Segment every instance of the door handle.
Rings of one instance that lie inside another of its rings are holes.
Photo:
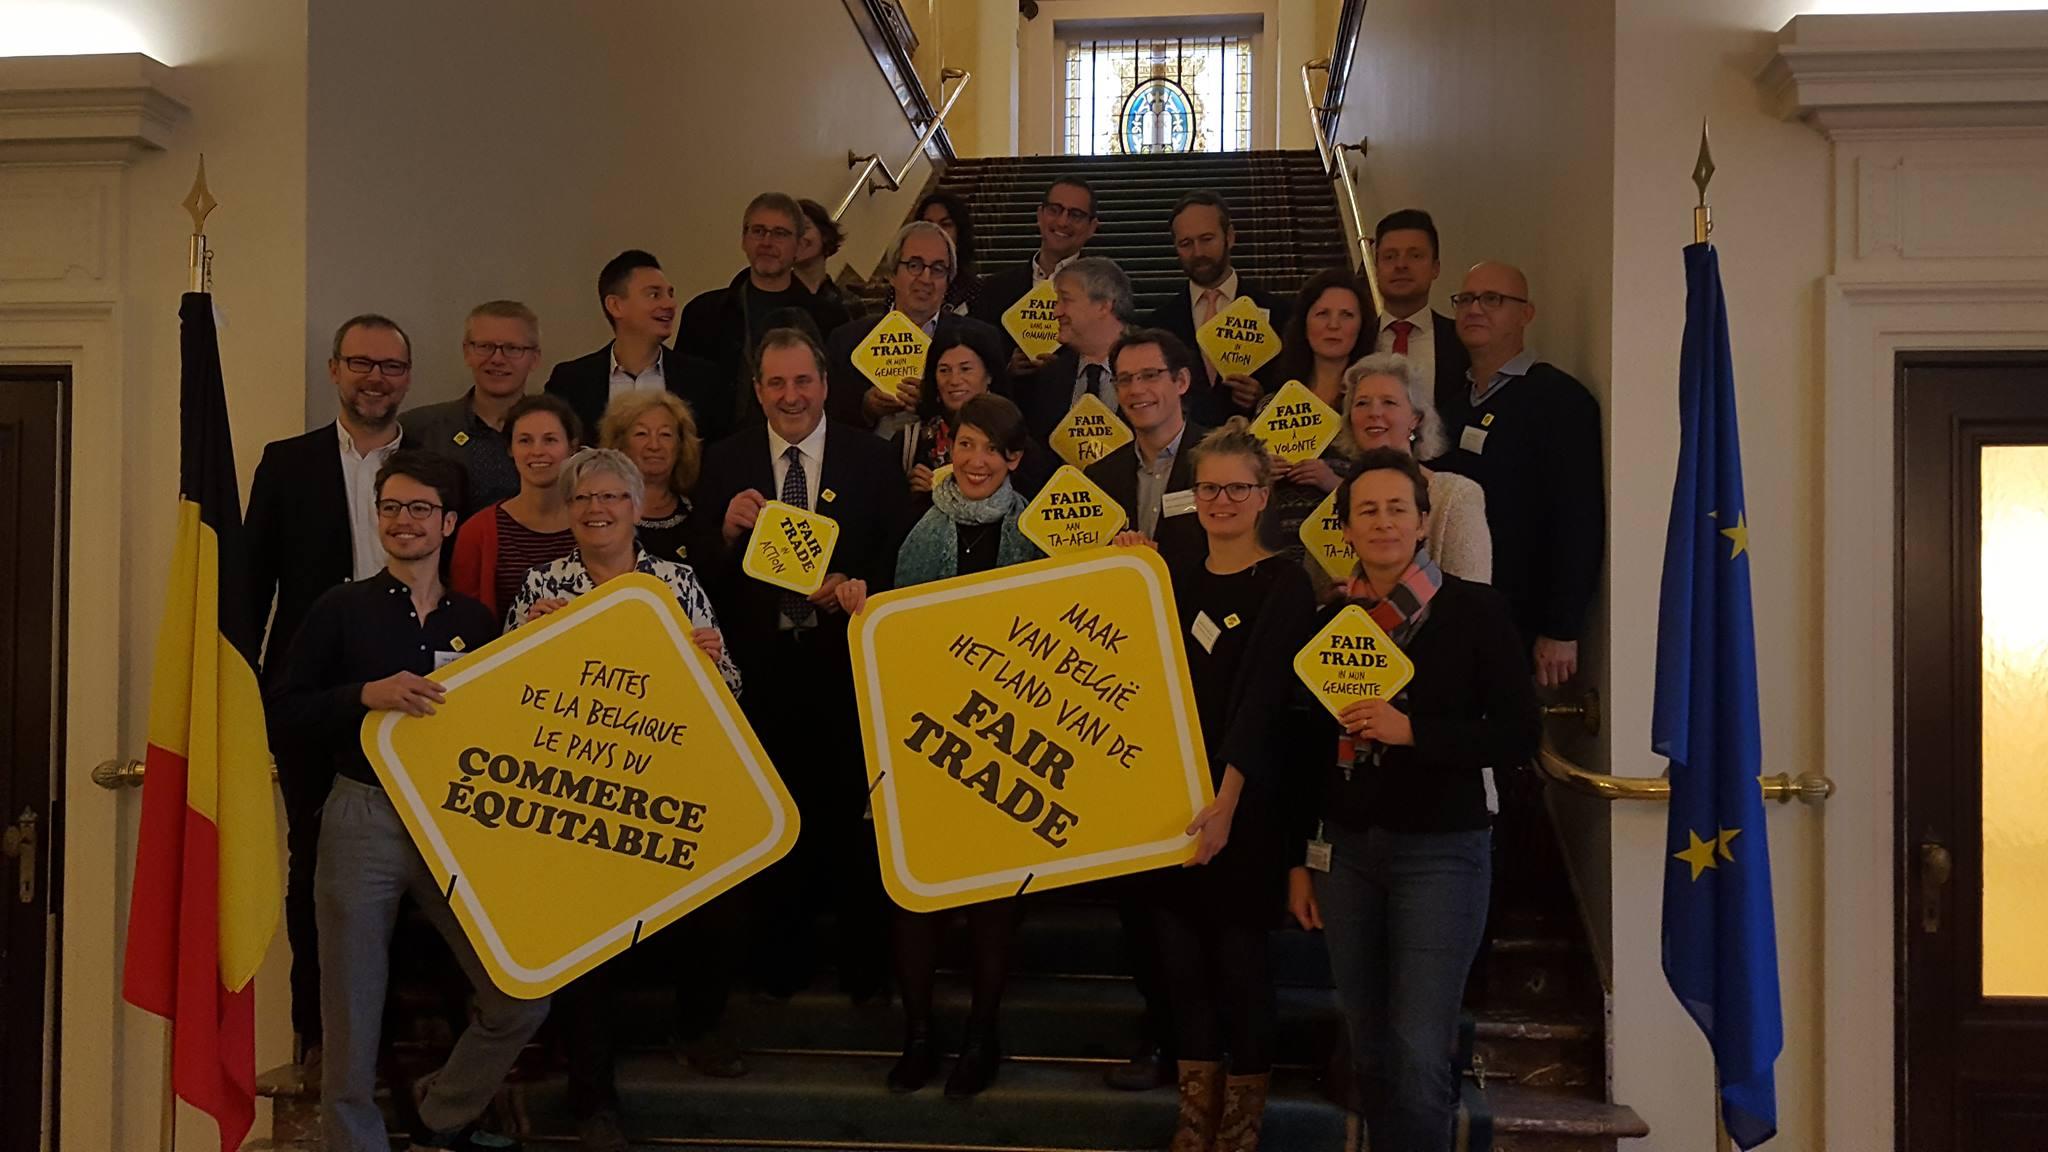
[[[1945,889],[1953,870],[1953,860],[1950,851],[1938,843],[1926,842],[1919,845],[1921,901],[1921,930],[1926,934],[1938,934],[1942,926]]]
[[[21,904],[33,904],[36,896],[36,880],[37,816],[31,808],[25,808],[19,818],[0,832],[0,854],[17,861],[17,898]]]

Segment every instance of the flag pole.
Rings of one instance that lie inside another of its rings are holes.
[[[164,1050],[162,1088],[162,1108],[159,1145],[161,1152],[175,1152],[176,1142],[176,1098],[173,1080],[175,1052],[175,1023],[166,1019],[164,1031]]]

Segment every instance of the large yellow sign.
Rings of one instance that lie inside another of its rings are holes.
[[[823,584],[839,530],[832,519],[780,501],[768,501],[759,513],[742,561],[742,572],[751,577],[807,596],[816,592]],[[830,489],[820,493],[821,501],[832,498]]]
[[[1040,281],[1002,317],[1003,326],[1026,354],[1034,359],[1058,350],[1058,324],[1053,314],[1058,292],[1051,281]]]
[[[546,995],[782,858],[797,838],[798,816],[785,789],[716,669],[692,644],[692,625],[665,584],[649,576],[630,573],[434,672],[447,697],[431,717],[373,711],[361,725],[361,744],[494,983],[507,994],[528,999]]]
[[[1334,715],[1340,715],[1344,708],[1359,700],[1371,698],[1391,699],[1413,677],[1414,665],[1373,618],[1356,603],[1344,607],[1297,655],[1293,664],[1298,675],[1314,696]]]
[[[1238,296],[1196,332],[1196,340],[1202,355],[1224,375],[1250,375],[1275,357],[1280,349],[1280,337],[1271,325],[1269,310],[1259,307],[1249,296]]]
[[[1063,465],[1019,516],[1019,532],[1049,556],[1058,556],[1108,545],[1127,522],[1127,514],[1117,502],[1073,465]]]
[[[912,911],[930,911],[1181,863],[1191,858],[1194,844],[1183,830],[1214,795],[1166,567],[1152,549],[1139,547],[1029,563],[877,595],[854,621],[850,638],[883,879],[894,901]]]
[[[1083,469],[1106,457],[1132,440],[1135,435],[1111,408],[1091,392],[1082,395],[1048,437],[1048,445],[1068,464]]]
[[[1349,580],[1357,568],[1357,562],[1337,512],[1337,492],[1333,490],[1301,524],[1298,534],[1307,552],[1333,581]]]
[[[1251,423],[1250,431],[1265,444],[1275,462],[1290,465],[1318,458],[1337,435],[1340,425],[1339,415],[1299,381],[1289,381],[1277,391],[1264,409]]]
[[[896,394],[906,380],[914,382],[921,378],[931,339],[902,312],[891,310],[875,327],[866,339],[856,346],[851,355],[852,364],[875,386],[890,394]]]

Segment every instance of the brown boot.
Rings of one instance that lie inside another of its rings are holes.
[[[1217,1131],[1214,1152],[1256,1152],[1270,1083],[1270,1073],[1247,1076],[1229,1076],[1224,1084],[1222,1116]]]
[[[1179,1110],[1177,1126],[1167,1152],[1211,1152],[1223,1108],[1222,1069],[1218,1061],[1178,1061]]]

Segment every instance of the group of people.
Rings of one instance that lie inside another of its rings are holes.
[[[1234,270],[1231,206],[1211,192],[1189,192],[1167,220],[1188,284],[1141,319],[1125,272],[1086,250],[1100,219],[1087,182],[1061,178],[1038,205],[1039,249],[1015,267],[976,265],[970,204],[928,195],[883,259],[891,307],[931,337],[921,378],[877,386],[853,368],[853,353],[879,322],[822,274],[839,234],[818,206],[767,192],[747,205],[739,234],[746,265],[729,284],[683,303],[654,255],[630,249],[603,265],[594,288],[613,340],[528,386],[543,354],[539,318],[515,300],[480,303],[466,319],[461,346],[473,385],[457,399],[402,411],[414,373],[410,338],[394,320],[368,312],[338,326],[329,359],[338,419],[265,449],[249,502],[250,610],[268,630],[261,668],[288,825],[293,1024],[319,1073],[324,1146],[336,1152],[386,1148],[375,1092],[393,931],[408,895],[443,938],[473,991],[473,1009],[444,1067],[393,1093],[420,1149],[512,1147],[478,1121],[549,1008],[493,988],[359,747],[354,729],[375,708],[427,715],[443,699],[433,669],[629,571],[671,587],[803,814],[803,833],[789,857],[666,931],[690,966],[676,1005],[679,1054],[702,1075],[745,1076],[746,1059],[723,1028],[724,1005],[744,970],[755,993],[785,999],[830,970],[855,1003],[901,994],[906,1040],[886,1086],[914,1093],[937,1075],[932,988],[948,917],[890,907],[875,862],[846,632],[871,593],[1038,559],[1017,518],[1058,465],[1046,439],[1083,395],[1096,395],[1130,427],[1132,442],[1086,469],[1129,518],[1119,546],[1157,547],[1170,571],[1217,799],[1190,826],[1197,864],[1108,882],[1146,1009],[1133,1057],[1107,1074],[1116,1089],[1179,1085],[1173,1152],[1255,1149],[1273,1060],[1274,1012],[1266,933],[1285,917],[1326,937],[1358,1078],[1356,1097],[1377,1148],[1450,1148],[1459,1000],[1487,918],[1496,776],[1526,764],[1538,743],[1536,689],[1571,677],[1605,539],[1599,410],[1586,389],[1524,345],[1536,309],[1523,274],[1502,263],[1473,265],[1444,316],[1429,309],[1441,265],[1434,222],[1415,209],[1389,214],[1373,237],[1381,313],[1367,280],[1343,267],[1311,276],[1291,298],[1258,288]],[[1395,699],[1360,701],[1335,719],[1293,686],[1291,657],[1340,605],[1364,606],[1415,662],[1415,677]],[[627,1147],[613,1079],[620,956],[563,989],[558,1022],[584,1148]],[[974,998],[946,1094],[971,1097],[999,1075],[999,1008],[1020,902],[996,899],[967,909]],[[823,586],[806,597],[743,576],[746,536],[771,498],[830,516],[840,528]],[[1341,433],[1317,460],[1278,464],[1246,423],[1285,381],[1298,380],[1341,415]],[[1283,338],[1279,357],[1251,377],[1221,372],[1195,351],[1196,330],[1241,295],[1268,309]],[[1003,331],[1001,316],[1046,279],[1058,293],[1059,351],[1033,359]],[[1331,493],[1357,566],[1334,582],[1298,540],[1302,520]]]

